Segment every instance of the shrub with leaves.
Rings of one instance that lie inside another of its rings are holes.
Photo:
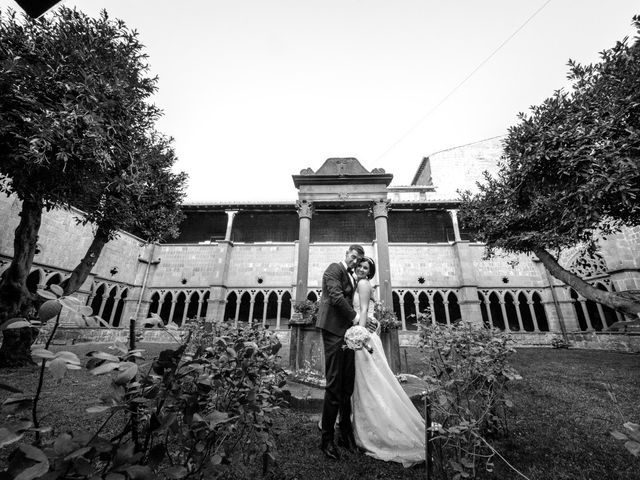
[[[436,462],[442,478],[475,478],[481,468],[492,471],[492,460],[496,452],[487,439],[507,433],[507,409],[513,406],[507,394],[507,381],[521,378],[508,363],[508,357],[515,351],[507,334],[487,329],[469,322],[460,322],[450,326],[445,325],[420,323],[420,346],[426,354],[428,373],[425,377],[428,386],[427,393],[432,409],[432,431]]]
[[[397,318],[392,308],[390,308],[383,303],[385,302],[374,302],[374,317],[378,322],[380,326],[381,332],[388,332],[392,330],[395,330],[401,327],[401,322]]]
[[[317,318],[317,314],[319,307],[319,302],[310,300],[307,300],[295,302],[293,305],[293,311],[302,315],[303,319],[307,320],[311,323],[315,323]]]
[[[35,445],[20,444],[10,456],[11,461],[5,473],[11,478],[30,480],[49,472],[52,478],[108,478],[112,480],[137,480],[197,478],[248,478],[255,469],[256,460],[261,460],[264,473],[276,457],[271,415],[283,402],[284,373],[276,364],[273,335],[262,329],[232,329],[220,323],[208,328],[198,321],[179,348],[164,350],[153,362],[138,364],[144,352],[138,349],[130,350],[120,343],[114,344],[113,353],[98,351],[90,352],[86,367],[93,375],[111,375],[110,390],[94,405],[86,409],[88,413],[107,415],[97,432],[69,431]],[[13,444],[35,426],[24,421],[14,426],[0,425],[0,446]],[[54,362],[65,362],[66,367],[80,363],[63,352],[51,353],[47,345],[33,354],[48,360],[52,374]],[[111,439],[100,435],[112,420],[120,429]],[[16,398],[9,407],[29,410],[33,405]]]

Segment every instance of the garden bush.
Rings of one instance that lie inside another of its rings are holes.
[[[284,401],[285,372],[277,365],[275,353],[279,343],[273,334],[260,328],[235,329],[224,324],[206,324],[202,320],[191,323],[189,333],[178,348],[165,350],[153,361],[142,363],[144,350],[130,349],[116,342],[111,352],[97,351],[88,353],[89,359],[85,366],[93,375],[111,375],[110,390],[86,411],[106,418],[96,432],[70,431],[48,436],[51,429],[38,424],[36,406],[41,393],[40,387],[35,396],[17,395],[4,402],[3,409],[8,416],[0,426],[0,447],[15,447],[9,457],[9,466],[0,476],[30,480],[45,475],[48,480],[57,478],[127,480],[202,478],[249,478],[260,461],[264,475],[275,458],[276,450],[272,430],[272,414]],[[69,352],[50,352],[47,345],[40,347],[33,351],[33,357],[43,359],[40,384],[46,368],[56,378],[60,378],[69,369],[81,368],[79,359]],[[109,423],[117,425],[116,434],[109,438],[104,432],[114,432],[114,428],[105,428]],[[36,437],[32,444],[20,443],[35,433]]]
[[[513,405],[507,393],[508,381],[522,378],[508,363],[508,357],[515,351],[507,334],[468,322],[459,322],[450,326],[430,322],[430,316],[422,313],[420,325],[420,346],[425,354],[428,371],[425,377],[428,386],[427,394],[432,410],[432,424],[430,428],[435,462],[435,466],[439,471],[439,478],[476,478],[480,471],[493,469],[493,458],[497,453],[490,443],[491,439],[508,433],[507,412]]]

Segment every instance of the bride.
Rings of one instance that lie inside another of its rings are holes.
[[[355,350],[355,372],[354,391],[352,397],[353,428],[356,444],[369,455],[380,460],[398,462],[408,467],[424,461],[425,457],[425,422],[396,378],[387,362],[377,328],[376,333],[372,333],[370,343],[373,348],[372,354],[365,349]],[[375,275],[375,263],[370,257],[364,257],[355,268],[358,283],[352,304],[357,313],[353,323],[365,326],[368,318],[373,317],[373,305],[375,301],[370,280]]]

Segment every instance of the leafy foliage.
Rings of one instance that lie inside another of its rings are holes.
[[[453,325],[427,324],[420,322],[420,346],[428,355],[426,361],[429,370],[425,378],[428,384],[427,394],[432,406],[433,416],[431,430],[436,447],[435,454],[443,479],[449,474],[456,480],[462,478],[475,478],[481,469],[492,471],[493,467],[492,459],[496,452],[487,439],[507,433],[507,409],[513,405],[506,392],[506,385],[509,380],[516,380],[521,378],[508,363],[508,357],[516,351],[510,345],[511,341],[508,335],[466,322],[460,322]]]
[[[149,101],[156,89],[157,78],[148,76],[147,58],[136,32],[129,30],[122,21],[110,19],[105,11],[95,19],[75,10],[62,7],[50,15],[34,20],[24,16],[20,18],[12,11],[0,12],[0,130],[0,193],[14,194],[22,200],[21,220],[16,233],[14,257],[9,269],[0,282],[0,321],[21,312],[30,296],[24,284],[33,259],[42,210],[75,206],[83,210],[82,223],[92,222],[96,227],[96,240],[79,268],[75,269],[65,291],[70,294],[80,286],[95,263],[104,244],[115,237],[119,229],[132,231],[151,241],[175,234],[181,217],[180,204],[184,194],[185,174],[171,172],[175,159],[170,140],[155,132],[155,123],[162,112]]]
[[[586,66],[570,61],[569,79],[574,83],[570,92],[560,90],[540,105],[532,107],[529,115],[520,114],[520,124],[510,128],[504,144],[504,155],[497,178],[486,175],[477,196],[465,191],[459,218],[464,227],[472,230],[491,247],[498,247],[511,252],[528,252],[540,248],[555,250],[593,241],[597,234],[608,234],[618,231],[621,225],[640,225],[640,84],[640,38],[630,44],[626,39],[601,53],[601,62]],[[634,17],[635,25],[640,31],[640,17]]]
[[[374,317],[378,322],[380,326],[381,332],[388,332],[392,330],[396,330],[401,327],[401,322],[397,318],[392,308],[385,305],[384,302],[374,302]]]
[[[152,363],[138,365],[144,351],[137,349],[130,350],[116,342],[113,353],[99,351],[89,352],[86,367],[93,375],[111,375],[111,389],[94,405],[87,408],[87,413],[108,415],[98,432],[70,431],[46,440],[43,445],[18,444],[5,473],[11,476],[29,479],[48,473],[54,477],[93,478],[97,476],[117,480],[151,479],[158,476],[169,479],[194,478],[245,478],[251,464],[260,458],[265,470],[275,458],[275,445],[272,433],[272,414],[283,402],[284,373],[276,364],[274,335],[258,328],[235,330],[220,323],[207,328],[202,320],[193,324],[185,342],[178,348],[164,350]],[[18,425],[0,424],[0,446],[15,444],[33,427],[27,419]],[[55,359],[62,358],[76,366],[75,360],[62,351],[55,354],[44,348],[33,354],[50,361],[50,370]],[[32,403],[17,397],[2,407],[14,412],[32,408]],[[118,420],[122,430],[110,440],[100,435],[111,419]]]
[[[564,269],[550,253],[579,245],[590,255],[596,250],[598,239],[620,231],[623,226],[639,226],[640,220],[640,37],[631,43],[626,38],[601,54],[601,62],[584,66],[570,60],[569,79],[574,83],[570,91],[559,91],[539,105],[532,107],[528,115],[521,114],[519,124],[510,128],[504,143],[504,154],[496,177],[486,173],[478,193],[462,192],[459,219],[462,227],[472,232],[478,240],[486,243],[489,256],[497,249],[536,254],[552,275],[571,286],[585,297],[631,315],[640,314],[640,302],[614,293],[600,292],[576,275]],[[633,21],[640,32],[640,16],[635,16]]]
[[[105,12],[96,20],[80,12],[62,7],[54,15],[35,20],[24,17],[21,22],[12,11],[0,13],[0,35],[3,39],[0,51],[0,172],[8,180],[0,184],[0,191],[17,194],[21,199],[35,198],[47,209],[59,206],[69,206],[98,194],[103,190],[103,175],[117,163],[129,158],[131,139],[148,129],[159,115],[159,110],[145,101],[156,89],[156,79],[144,76],[148,68],[137,35],[127,30],[123,22],[110,20]]]
[[[295,302],[293,305],[294,312],[299,313],[303,316],[304,319],[309,319],[310,323],[315,323],[319,307],[319,302],[310,300],[307,300]]]

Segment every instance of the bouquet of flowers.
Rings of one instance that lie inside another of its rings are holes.
[[[350,327],[345,334],[345,341],[346,345],[342,348],[348,348],[354,350],[359,350],[365,348],[369,353],[373,353],[373,349],[369,343],[370,337],[370,333],[365,327],[358,325]]]

